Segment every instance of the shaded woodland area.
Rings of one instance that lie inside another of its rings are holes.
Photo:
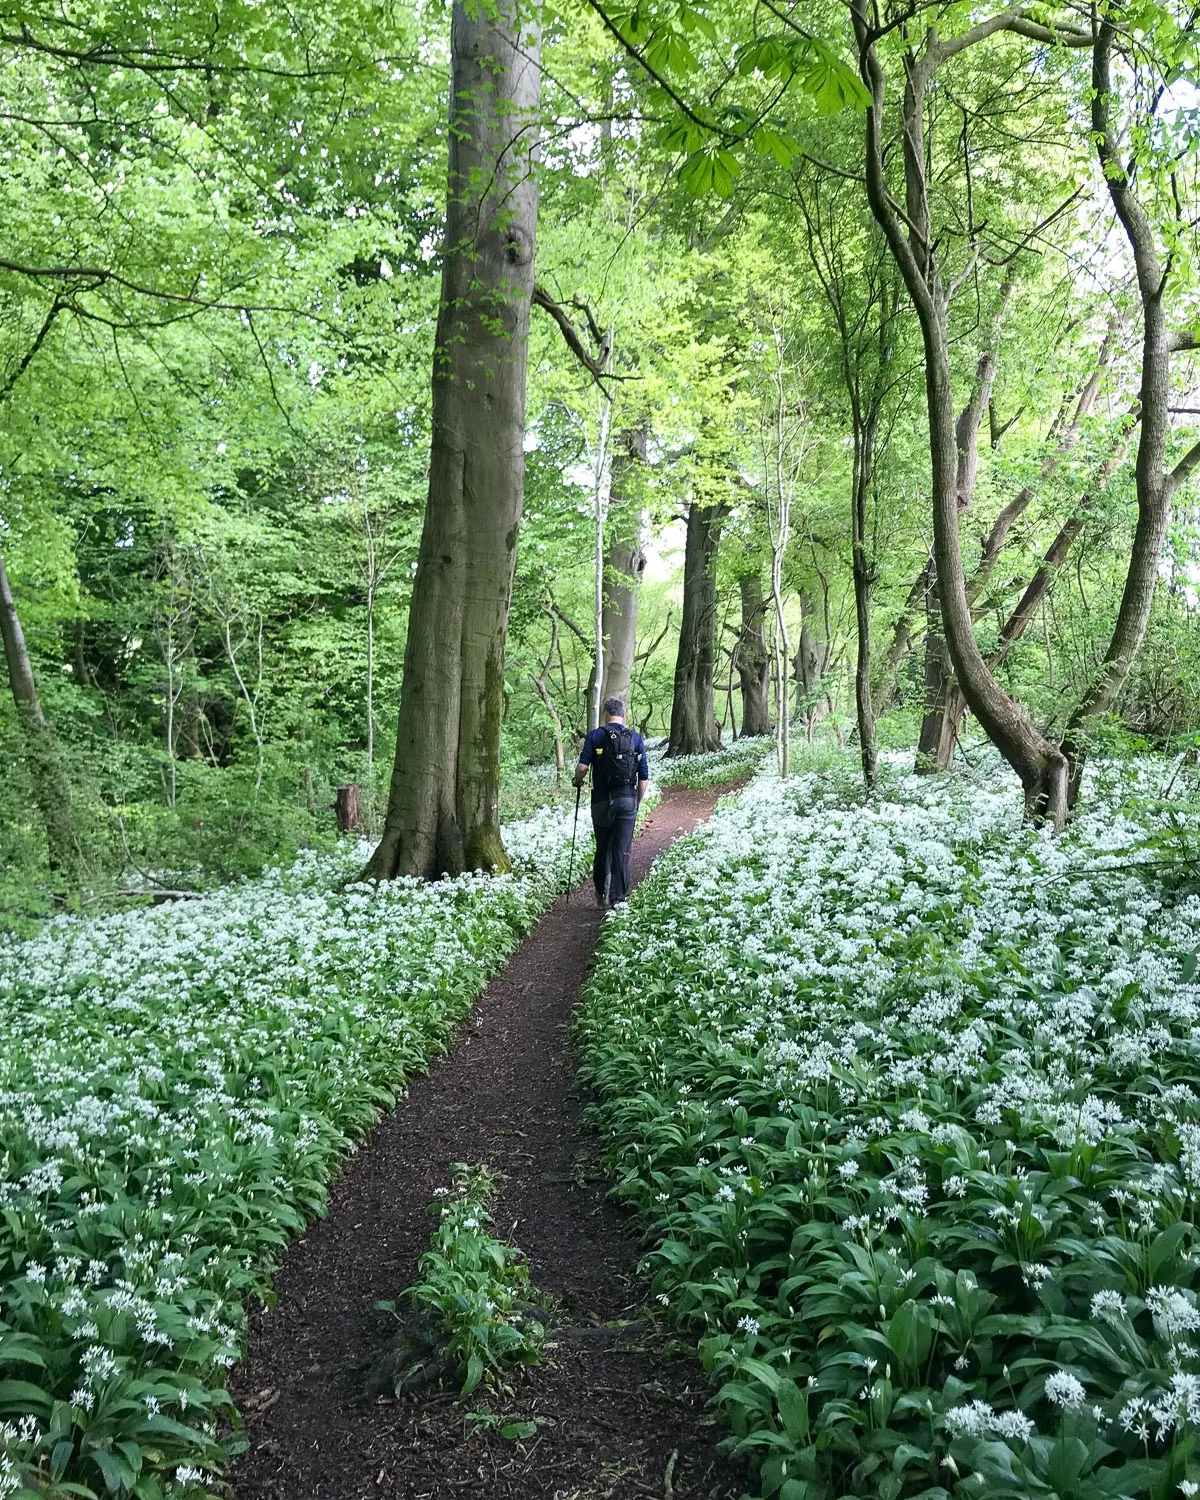
[[[1156,5],[1131,33],[1128,13],[833,5],[817,12],[667,4],[626,13],[597,3],[545,17],[509,1],[450,13],[337,4],[311,23],[249,5],[148,14],[128,5],[11,23],[6,32],[8,205],[0,270],[0,613],[11,692],[0,710],[0,897],[15,912],[118,888],[175,889],[243,873],[351,826],[375,839],[374,876],[504,866],[500,817],[548,795],[533,767],[567,762],[606,695],[629,697],[632,721],[676,756],[712,750],[736,736],[774,734],[785,770],[791,739],[827,733],[856,751],[871,785],[879,745],[911,747],[921,769],[949,770],[962,734],[987,736],[1022,780],[1029,816],[1063,825],[1095,746],[1188,746],[1196,723],[1194,464],[1194,41],[1190,16]]]

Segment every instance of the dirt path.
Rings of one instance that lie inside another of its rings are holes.
[[[644,1321],[643,1289],[634,1275],[639,1250],[591,1160],[595,1143],[580,1120],[584,1102],[572,1089],[574,1063],[564,1030],[586,976],[602,919],[589,887],[553,906],[487,990],[447,1056],[414,1082],[406,1099],[380,1123],[333,1191],[329,1214],[291,1248],[277,1277],[278,1305],[253,1319],[249,1351],[232,1382],[251,1446],[231,1474],[237,1500],[429,1500],[468,1496],[489,1500],[636,1500],[726,1500],[739,1492],[738,1480],[713,1448],[722,1432],[704,1408],[709,1391],[694,1358],[671,1347]],[[447,1390],[404,1401],[375,1402],[364,1394],[366,1367],[385,1348],[397,1325],[374,1308],[379,1299],[397,1299],[411,1281],[434,1224],[426,1208],[457,1161],[485,1162],[507,1178],[496,1213],[497,1229],[528,1253],[534,1284],[562,1301],[561,1323],[546,1362],[515,1379],[511,1398],[478,1391],[464,1404]],[[634,848],[634,880],[642,878],[656,853],[707,818],[718,793],[671,790],[649,818]],[[464,1413],[473,1407],[539,1421],[536,1437],[514,1443],[487,1429],[465,1434]]]

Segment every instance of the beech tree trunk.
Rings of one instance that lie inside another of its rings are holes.
[[[638,593],[647,562],[641,547],[641,507],[636,496],[636,468],[646,461],[648,436],[644,425],[622,433],[615,444],[611,465],[610,516],[610,538],[605,559],[602,622],[604,672],[601,701],[613,696],[621,698],[629,712],[633,669],[636,653]]]
[[[769,705],[770,659],[764,629],[766,603],[764,599],[761,574],[756,572],[743,575],[739,580],[741,611],[741,627],[734,653],[736,669],[739,677],[742,702],[741,737],[768,736],[773,730]]]
[[[12,694],[21,732],[25,756],[33,785],[34,798],[46,832],[48,862],[53,872],[70,877],[77,870],[79,853],[72,822],[70,790],[58,752],[44,716],[25,639],[6,570],[4,556],[0,552],[0,629]]]
[[[689,508],[686,534],[682,614],[667,755],[671,757],[711,752],[721,749],[721,735],[714,708],[714,684],[716,653],[716,559],[724,513],[722,507],[692,503]]]
[[[452,13],[448,202],[432,385],[432,442],[428,498],[410,611],[395,758],[383,835],[366,871],[368,879],[509,867],[499,828],[498,795],[505,642],[523,494],[526,363],[537,215],[537,181],[533,168],[540,97],[540,38],[528,11],[513,0],[478,8],[457,0]]]

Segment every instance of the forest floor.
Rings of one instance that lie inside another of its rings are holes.
[[[277,1304],[254,1314],[247,1358],[235,1372],[231,1390],[244,1416],[249,1447],[230,1475],[237,1500],[426,1500],[466,1496],[500,1500],[727,1500],[739,1492],[738,1476],[715,1448],[724,1427],[706,1408],[710,1390],[691,1352],[671,1339],[648,1312],[635,1269],[640,1250],[628,1220],[608,1198],[595,1138],[581,1119],[586,1104],[573,1087],[575,1062],[566,1028],[586,978],[603,921],[587,882],[567,902],[560,896],[486,991],[447,1054],[419,1079],[348,1164],[330,1199],[329,1214],[291,1248],[276,1278]],[[505,1178],[494,1211],[496,1231],[527,1253],[533,1284],[556,1306],[542,1364],[513,1377],[511,1396],[479,1389],[462,1402],[454,1389],[432,1389],[417,1397],[377,1399],[366,1394],[370,1368],[394,1339],[398,1326],[375,1303],[398,1298],[413,1281],[435,1224],[428,1207],[457,1162],[484,1163]],[[634,881],[642,879],[658,852],[706,819],[722,789],[668,788],[634,844]],[[471,1410],[538,1426],[527,1440],[505,1440],[493,1419],[467,1421]]]

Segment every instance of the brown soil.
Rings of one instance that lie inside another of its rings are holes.
[[[736,1474],[715,1449],[724,1428],[705,1407],[711,1390],[694,1359],[653,1322],[635,1271],[639,1251],[628,1222],[608,1198],[573,1082],[574,1062],[565,1028],[585,979],[601,922],[589,884],[555,903],[483,996],[446,1057],[433,1065],[351,1160],[332,1195],[329,1214],[291,1248],[276,1279],[277,1305],[253,1317],[249,1350],[232,1383],[251,1446],[230,1475],[238,1500],[430,1500],[466,1496],[498,1500],[635,1500],[728,1500],[740,1491]],[[433,1389],[416,1398],[373,1400],[364,1393],[368,1368],[394,1337],[398,1326],[374,1304],[400,1298],[432,1233],[429,1206],[454,1161],[485,1163],[506,1177],[495,1213],[497,1229],[527,1253],[535,1286],[558,1302],[544,1363],[514,1377],[511,1394],[477,1391],[463,1403],[454,1390]],[[669,789],[634,846],[634,881],[644,876],[655,854],[706,819],[719,792]],[[464,1431],[466,1411],[486,1409],[516,1420],[537,1420],[537,1433],[525,1441],[506,1440],[493,1430]]]

